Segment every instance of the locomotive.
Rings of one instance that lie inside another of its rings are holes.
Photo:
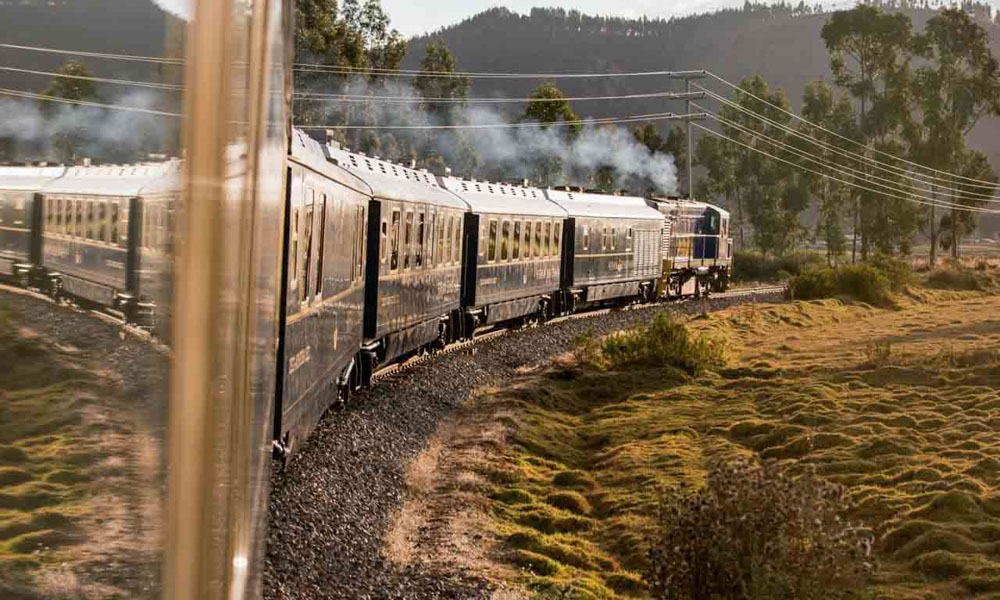
[[[286,455],[300,445],[331,404],[368,385],[380,367],[472,337],[480,328],[536,322],[597,306],[676,298],[726,290],[732,266],[729,214],[721,208],[680,198],[644,198],[565,187],[552,189],[470,180],[428,172],[344,149],[334,142],[321,143],[300,130],[294,130],[287,159],[281,283],[278,313],[274,437],[277,450]],[[177,198],[181,160],[122,166],[44,167],[4,167],[0,175],[0,272],[20,283],[116,312],[124,319],[167,335],[156,307],[163,267],[170,250],[167,242]]]

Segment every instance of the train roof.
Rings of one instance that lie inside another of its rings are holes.
[[[474,213],[491,213],[566,218],[566,211],[546,197],[545,192],[538,188],[487,182],[470,181],[454,177],[440,177],[439,181],[442,186],[457,195],[469,205]]]
[[[41,191],[47,194],[73,194],[97,196],[126,197],[135,197],[146,194],[174,191],[178,190],[181,182],[180,176],[182,165],[181,160],[173,159],[162,163],[143,163],[128,165],[96,166],[84,166],[70,167],[64,176],[49,183]]]
[[[370,196],[373,192],[370,186],[354,173],[346,169],[340,168],[328,158],[327,149],[324,145],[317,141],[301,130],[295,129],[293,133],[290,152],[293,159],[306,165],[316,171],[345,185]]]
[[[654,197],[650,199],[651,205],[664,214],[674,214],[680,212],[684,212],[688,214],[699,214],[703,213],[707,210],[713,210],[719,213],[722,218],[728,218],[731,213],[717,206],[706,203],[685,198],[666,198]]]
[[[325,148],[328,159],[358,177],[370,187],[375,198],[414,202],[426,202],[441,206],[468,210],[469,206],[458,197],[441,187],[435,177],[425,171],[413,169],[387,161],[348,151],[336,144],[327,144]]]
[[[40,189],[53,180],[62,176],[66,171],[66,167],[60,166],[53,167],[29,166],[0,166],[0,189],[15,191],[34,191]]]
[[[664,215],[648,205],[644,199],[639,197],[611,195],[563,190],[550,189],[545,192],[549,199],[563,208],[570,217],[619,218],[662,220]]]

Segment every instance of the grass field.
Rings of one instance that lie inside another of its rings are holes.
[[[886,310],[833,300],[737,308],[691,320],[689,329],[728,341],[727,367],[698,378],[660,369],[609,372],[578,366],[573,359],[491,394],[490,410],[508,427],[506,443],[492,445],[473,467],[487,483],[481,492],[500,561],[513,569],[507,574],[541,598],[608,598],[646,595],[641,573],[647,566],[647,536],[652,532],[661,486],[699,486],[713,464],[736,455],[754,455],[786,462],[794,470],[815,469],[822,477],[846,485],[858,508],[851,516],[873,527],[879,534],[877,553],[881,569],[867,592],[877,598],[1000,598],[1000,395],[1000,296],[917,290]]]

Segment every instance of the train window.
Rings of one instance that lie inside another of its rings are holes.
[[[452,261],[456,264],[460,262],[460,258],[462,243],[461,244],[462,222],[460,216],[456,216],[456,221],[454,235],[454,241]]]
[[[437,223],[437,234],[436,232],[437,240],[437,263],[442,265],[447,262],[447,258],[445,254],[445,237],[446,215],[442,213]]]
[[[479,230],[478,243],[478,256],[480,260],[484,258],[486,244],[485,227],[484,223],[480,222]]]
[[[425,238],[425,213],[422,211],[417,214],[416,242],[414,263],[417,268],[422,267],[424,262]]]
[[[400,226],[400,210],[396,209],[392,211],[391,240],[390,267],[391,272],[397,270],[399,266],[399,248]]]
[[[103,242],[109,242],[108,234],[107,211],[107,204],[101,201],[98,205],[98,218],[99,228],[98,239]]]
[[[313,251],[314,207],[312,202],[315,196],[315,192],[310,189],[310,203],[305,206],[303,215],[304,223],[303,244],[304,258],[302,262],[303,267],[302,272],[302,285],[300,289],[300,302],[307,302],[311,288],[310,284],[313,265],[312,255]]]
[[[299,260],[299,237],[300,209],[296,207],[293,211],[291,234],[291,246],[290,257],[292,262],[290,271],[292,279],[291,286],[294,290],[296,286],[299,278],[299,272],[298,268]]]
[[[110,205],[110,242],[113,244],[118,245],[120,241],[119,236],[119,206],[117,200],[113,200]]]
[[[601,247],[602,250],[606,250],[608,246],[608,230],[607,226],[602,228]]]
[[[497,234],[497,222],[494,218],[489,221],[488,259],[489,262],[494,262],[496,258]]]
[[[95,209],[93,201],[86,201],[85,228],[85,237],[91,240],[95,239],[95,227],[94,216]]]
[[[318,249],[315,288],[315,294],[320,297],[323,291],[324,279],[324,265],[325,243],[327,196],[326,194],[320,194],[320,204],[318,214],[319,240]]]
[[[589,250],[589,226],[583,226],[583,250]]]
[[[500,261],[507,261],[509,254],[509,244],[511,231],[510,230],[510,222],[506,220],[502,221],[501,236]]]
[[[540,257],[544,256],[543,250],[542,239],[542,228],[543,226],[541,222],[536,222],[535,226],[534,247],[534,257]]]
[[[412,210],[407,210],[405,218],[404,243],[403,248],[404,255],[403,262],[403,268],[408,270],[411,266],[411,259],[413,235],[413,219],[414,215]]]
[[[433,266],[435,251],[436,211],[432,208],[428,208],[426,224],[426,234],[425,246],[426,250],[424,259],[425,265],[429,268]]]
[[[444,250],[442,257],[441,264],[447,264],[451,262],[452,252],[452,243],[454,228],[454,215],[447,215],[447,225],[444,243]]]
[[[553,243],[553,256],[559,256],[560,252],[561,238],[561,222],[556,222],[554,226]]]
[[[357,206],[356,228],[355,229],[356,233],[357,253],[354,265],[354,279],[358,280],[362,278],[364,269],[365,243],[366,238],[365,217],[365,211],[364,206]]]
[[[611,233],[611,249],[616,249],[618,240],[617,235],[617,230],[616,228],[612,228]]]
[[[54,215],[54,222],[53,233],[63,233],[63,223],[62,200],[58,198],[55,198],[51,200],[52,204],[50,209]]]
[[[625,249],[628,251],[632,249],[633,237],[633,231],[632,227],[628,227],[626,232]]]
[[[381,220],[380,245],[380,260],[381,264],[385,264],[387,255],[387,249],[386,251],[387,241],[387,235],[388,225],[386,220]]]
[[[520,260],[520,251],[522,235],[522,222],[519,220],[514,222],[512,256],[512,260]]]
[[[51,198],[46,198],[45,208],[46,212],[46,223],[49,229],[53,228],[54,222],[54,200]]]
[[[84,237],[85,233],[83,217],[84,217],[84,200],[76,200],[76,209],[75,232],[78,237]]]
[[[545,221],[544,244],[544,249],[545,255],[552,255],[552,221]]]

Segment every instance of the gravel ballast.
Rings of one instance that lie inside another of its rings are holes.
[[[632,327],[641,319],[648,322],[658,312],[695,313],[718,310],[742,302],[783,300],[783,293],[771,292],[757,295],[715,298],[613,312],[595,318],[575,319],[519,331],[478,344],[474,354],[466,351],[438,355],[355,397],[349,407],[330,411],[286,468],[275,467],[269,511],[268,544],[263,581],[266,600],[330,598],[335,599],[470,599],[490,597],[490,583],[463,572],[442,574],[395,566],[381,554],[393,514],[404,499],[406,466],[426,446],[441,421],[461,406],[475,388],[498,385],[515,378],[517,370],[541,365],[570,348],[574,338],[592,329],[597,336]]]

